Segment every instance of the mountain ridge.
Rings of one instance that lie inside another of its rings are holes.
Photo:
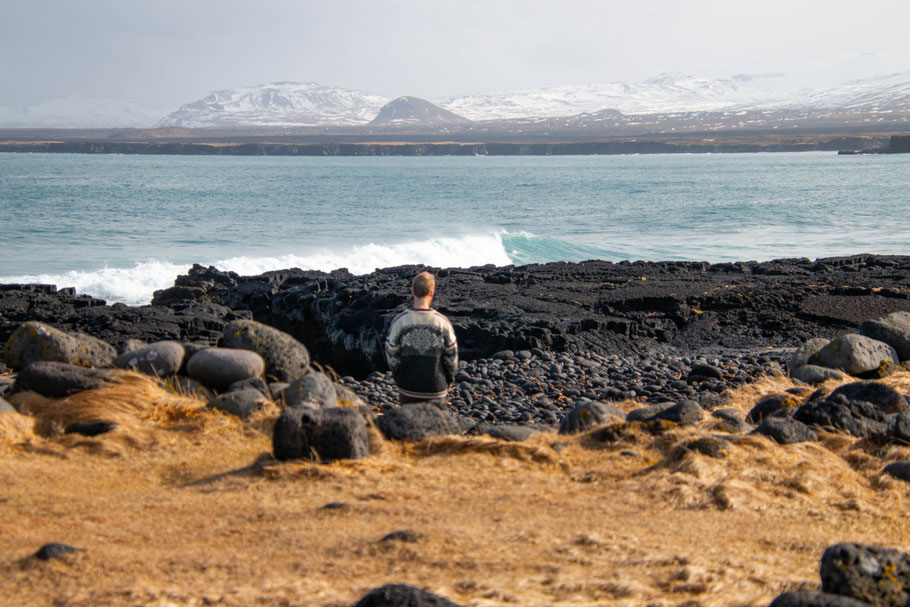
[[[621,82],[485,92],[433,100],[410,97],[391,98],[370,92],[323,85],[318,83],[285,81],[213,91],[203,98],[187,103],[156,121],[149,110],[135,103],[108,99],[69,98],[23,108],[0,107],[0,128],[101,128],[105,127],[208,128],[323,128],[331,131],[353,127],[405,126],[435,128],[473,123],[520,126],[533,123],[559,125],[601,124],[604,120],[623,121],[617,116],[636,117],[626,123],[659,122],[709,113],[721,115],[770,112],[790,113],[796,116],[846,116],[850,123],[875,122],[891,113],[910,113],[910,71],[901,71],[814,89],[784,74],[738,74],[729,78],[713,80],[678,72],[663,73],[639,82]],[[397,101],[406,118],[379,117],[385,106]]]

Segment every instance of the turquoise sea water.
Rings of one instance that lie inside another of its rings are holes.
[[[452,266],[602,259],[689,260],[721,261],[875,253],[910,253],[910,155],[842,157],[832,153],[520,157],[228,157],[0,154],[0,282],[50,282],[116,301],[147,303],[154,289],[168,286],[193,263],[209,264],[247,274],[294,266],[327,270],[345,266],[355,273],[406,263]]]

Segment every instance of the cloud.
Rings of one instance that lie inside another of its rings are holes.
[[[0,105],[18,105],[73,94],[120,97],[157,106],[176,106],[202,97],[210,90],[284,80],[312,81],[375,92],[393,97],[405,94],[433,98],[492,89],[523,88],[642,79],[664,71],[682,71],[710,78],[745,72],[791,71],[802,66],[820,65],[843,53],[870,53],[910,69],[903,30],[910,17],[910,2],[873,0],[858,4],[838,0],[793,2],[649,1],[435,0],[273,0],[261,3],[220,0],[122,2],[118,0],[32,0],[0,4],[0,62],[5,78]]]

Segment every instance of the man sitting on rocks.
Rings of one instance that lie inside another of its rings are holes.
[[[422,272],[413,278],[412,287],[413,305],[393,318],[385,344],[386,357],[399,391],[400,404],[429,401],[445,404],[446,394],[453,382],[458,363],[456,339],[452,325],[446,317],[430,307],[435,293],[435,278],[428,272]]]

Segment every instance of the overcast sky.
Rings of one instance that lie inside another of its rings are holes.
[[[871,72],[910,70],[910,46],[907,42],[910,7],[908,0],[739,1],[729,0],[589,0],[294,0],[247,1],[221,0],[1,0],[0,5],[0,106],[28,105],[64,95],[111,96],[135,101],[150,107],[172,109],[205,96],[209,91],[285,80],[308,81],[383,94],[390,97],[409,95],[433,99],[479,91],[642,80],[662,72],[679,71],[714,79],[740,73],[794,72],[828,74],[833,70]]]

